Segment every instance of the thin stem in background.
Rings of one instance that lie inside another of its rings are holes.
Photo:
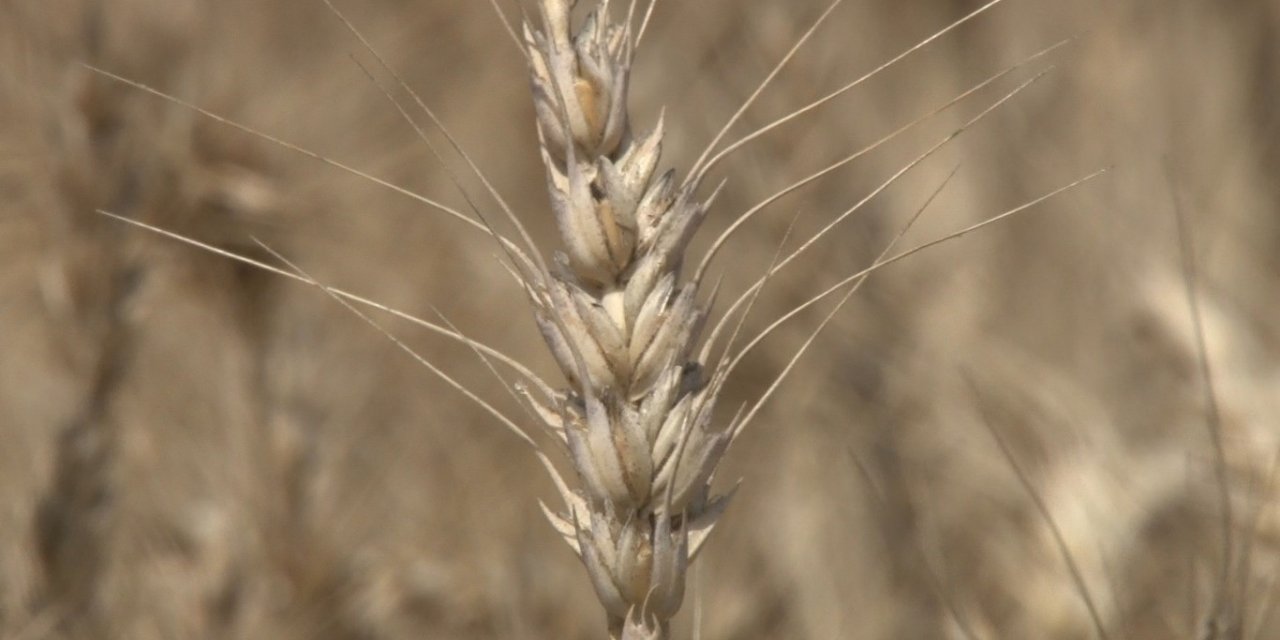
[[[965,375],[964,379],[973,395],[983,424],[995,441],[1002,455],[1026,492],[1040,516],[1048,527],[1056,545],[1068,570],[1073,583],[1086,608],[1097,635],[1102,640],[1111,640],[1105,624],[1089,588],[1061,529],[1045,501],[1007,442],[990,417],[987,406],[979,389],[970,376]]]

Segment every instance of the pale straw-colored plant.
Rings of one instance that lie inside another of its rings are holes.
[[[710,482],[734,428],[714,429],[711,420],[726,368],[706,372],[694,353],[708,310],[698,302],[699,279],[681,281],[685,250],[708,210],[696,197],[700,176],[678,185],[673,172],[657,175],[663,132],[660,124],[645,136],[632,135],[626,104],[634,39],[628,25],[613,25],[604,2],[574,34],[568,0],[542,0],[542,29],[526,28],[539,135],[553,209],[564,248],[551,270],[522,274],[538,325],[571,387],[545,403],[525,394],[550,431],[567,446],[580,489],[556,481],[569,512],[561,515],[547,509],[547,515],[582,560],[609,619],[610,634],[624,638],[663,638],[684,597],[686,569],[727,504],[727,497],[710,497]]]
[[[872,271],[1020,212],[1093,177],[1096,173],[976,224],[893,255],[891,243],[871,266],[847,276],[780,317],[735,351],[743,318],[770,277],[959,134],[1036,80],[1027,80],[927,149],[789,254],[779,255],[712,325],[707,322],[715,295],[704,287],[711,260],[741,225],[777,200],[829,174],[1059,46],[1055,45],[997,74],[874,143],[783,189],[738,217],[713,243],[691,274],[686,274],[686,252],[714,197],[698,196],[708,172],[749,142],[843,94],[1001,1],[992,0],[858,79],[715,152],[730,128],[843,0],[834,0],[720,131],[683,180],[659,168],[664,132],[661,120],[644,134],[632,127],[627,101],[632,62],[654,6],[639,15],[634,1],[623,11],[612,11],[607,0],[576,21],[573,0],[538,0],[538,21],[524,25],[523,47],[529,67],[543,164],[562,249],[547,262],[516,215],[418,95],[399,81],[480,179],[519,234],[519,243],[500,234],[455,177],[475,215],[470,215],[109,72],[94,70],[414,199],[494,236],[529,300],[537,324],[568,385],[557,390],[519,362],[460,333],[453,325],[423,320],[320,283],[273,251],[290,268],[282,269],[125,218],[106,214],[240,261],[318,286],[411,352],[352,303],[389,312],[472,347],[496,375],[496,363],[514,370],[524,381],[512,385],[530,415],[547,433],[550,446],[542,445],[506,415],[416,353],[414,357],[488,411],[533,448],[554,481],[564,505],[544,508],[547,517],[584,564],[607,618],[610,638],[666,638],[685,597],[687,570],[725,510],[732,491],[716,496],[711,488],[720,460],[821,330]],[[722,425],[713,410],[724,385],[744,356],[775,329],[809,307],[838,294],[840,298],[764,393]],[[575,482],[568,482],[551,458],[559,453],[569,462]],[[345,18],[341,18],[388,72],[395,73]],[[405,108],[394,103],[427,144],[431,144]]]

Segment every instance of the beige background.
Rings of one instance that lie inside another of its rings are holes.
[[[906,242],[916,244],[1008,209],[1108,165],[1113,171],[1018,218],[877,273],[839,316],[733,452],[719,482],[745,482],[703,559],[677,634],[686,638],[698,607],[702,638],[965,638],[1093,638],[1094,628],[1053,534],[983,423],[982,406],[1048,507],[1111,638],[1199,638],[1218,592],[1248,638],[1280,637],[1280,616],[1270,616],[1280,532],[1270,478],[1280,424],[1280,46],[1280,6],[1268,0],[1009,0],[824,108],[758,141],[721,167],[727,186],[701,236],[701,248],[749,205],[912,120],[996,72],[1066,37],[1077,39],[846,168],[777,204],[740,234],[718,264],[728,298],[761,274],[794,214],[800,213],[791,247],[867,194],[906,162],[1029,76],[1053,71],[871,201],[768,287],[746,325],[751,331],[869,262],[953,167],[960,170]],[[318,0],[0,0],[0,638],[594,638],[602,627],[584,572],[537,511],[554,493],[527,449],[464,399],[324,295],[95,215],[99,207],[258,257],[256,235],[323,280],[429,319],[441,312],[466,332],[553,374],[519,294],[483,235],[393,193],[84,69],[90,62],[429,196],[462,204],[450,177],[351,58],[372,61]],[[434,108],[547,246],[554,244],[521,57],[485,1],[346,1],[339,4]],[[819,0],[660,2],[637,63],[631,103],[636,126],[648,129],[666,106],[666,165],[685,168],[822,9]],[[840,8],[733,131],[739,136],[853,79],[978,6],[972,0],[861,0]],[[1173,212],[1181,199],[1194,243],[1235,517],[1228,590],[1223,592],[1219,490]],[[515,404],[471,351],[381,315],[395,333],[514,416]],[[749,358],[725,407],[756,397],[826,312],[824,306],[801,316]],[[479,185],[451,155],[448,164],[469,192]]]

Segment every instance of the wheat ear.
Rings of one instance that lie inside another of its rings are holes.
[[[719,384],[711,384],[693,355],[707,310],[699,301],[697,281],[680,279],[685,248],[704,218],[707,207],[696,198],[698,179],[680,186],[672,172],[656,173],[663,139],[662,123],[646,135],[633,136],[625,104],[635,41],[629,23],[612,23],[605,1],[573,29],[570,0],[540,0],[541,26],[525,25],[538,130],[552,204],[563,247],[540,283],[526,283],[538,326],[571,386],[554,405],[535,408],[565,443],[580,489],[558,482],[568,513],[546,513],[584,563],[607,615],[612,638],[665,638],[684,597],[686,568],[729,500],[709,495],[711,478],[733,432],[710,427]]]

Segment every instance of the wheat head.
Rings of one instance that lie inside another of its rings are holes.
[[[662,122],[645,135],[634,135],[629,121],[627,94],[636,37],[629,23],[615,24],[604,1],[575,30],[570,0],[542,0],[540,27],[524,25],[538,129],[552,206],[563,247],[547,270],[526,267],[522,274],[540,331],[569,383],[569,389],[546,399],[524,394],[547,428],[565,447],[580,483],[571,490],[551,468],[569,512],[545,512],[583,562],[609,619],[610,634],[618,638],[663,638],[684,597],[686,570],[728,503],[728,496],[710,496],[711,480],[734,430],[712,428],[713,409],[724,380],[720,370],[707,371],[694,354],[709,306],[699,302],[699,279],[681,279],[684,255],[708,208],[696,197],[701,175],[679,185],[673,171],[657,173],[663,139]]]

